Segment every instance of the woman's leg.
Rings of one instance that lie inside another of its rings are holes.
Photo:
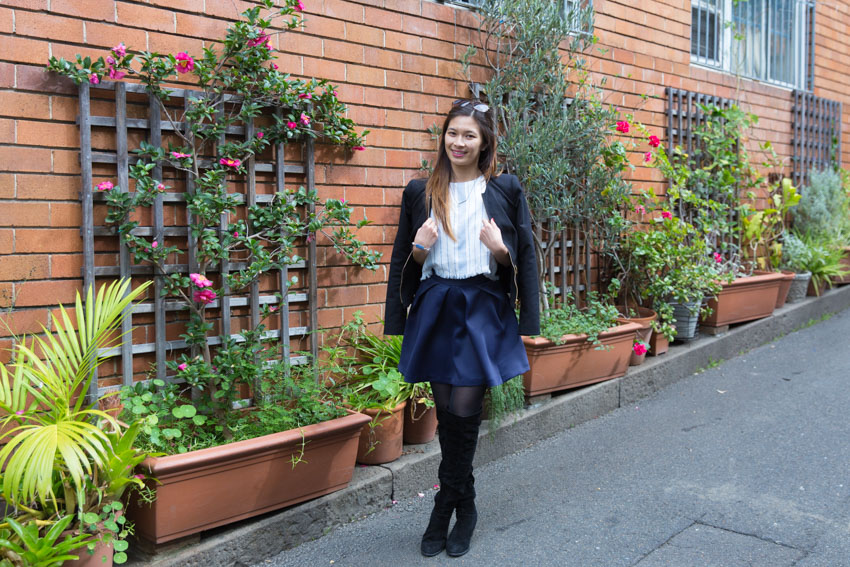
[[[450,456],[451,444],[447,441],[448,423],[448,408],[451,400],[452,390],[452,385],[432,382],[431,386],[434,397],[438,421],[438,435],[441,451],[441,460],[438,471],[441,489],[435,494],[434,504],[429,523],[421,542],[421,554],[429,557],[439,554],[446,546],[449,524],[456,505],[457,494],[451,490],[445,480],[450,469],[450,464],[452,460]]]
[[[439,474],[441,485],[440,491],[449,495],[456,513],[457,521],[450,535],[444,540],[447,553],[452,556],[460,556],[468,551],[470,542],[477,520],[477,511],[475,504],[474,478],[472,464],[477,444],[484,395],[486,391],[486,386],[454,386],[445,384],[431,383],[438,414],[440,443],[443,458],[440,465]]]

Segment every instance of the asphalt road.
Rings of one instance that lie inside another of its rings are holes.
[[[470,566],[693,567],[850,567],[850,382],[850,310],[684,379],[633,406],[623,408],[538,443],[525,450],[482,467],[476,472],[480,518],[471,550],[464,558],[422,557],[417,550],[432,504],[433,488],[422,486],[423,497],[389,503],[386,510],[333,531],[324,537],[280,554],[261,565],[286,566]]]

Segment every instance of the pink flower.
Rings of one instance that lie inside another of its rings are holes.
[[[113,189],[114,187],[113,183],[110,181],[104,181],[97,185],[98,192],[99,191],[109,191]]]
[[[152,248],[154,248],[154,249],[158,247],[158,243],[155,239],[152,243]]]
[[[212,287],[213,283],[207,278],[203,275],[198,273],[190,273],[189,277],[193,284],[200,288]]]
[[[122,41],[121,43],[120,43],[111,49],[112,53],[119,57],[124,57],[126,54],[126,48]]]
[[[649,138],[649,145],[652,147],[658,147],[660,144],[660,140],[658,136],[652,135]]]
[[[274,63],[273,64],[272,62],[271,67],[273,70],[277,70],[278,69],[278,65]]]
[[[25,413],[24,410],[19,410],[14,413],[17,415],[23,415]]]
[[[187,364],[186,363],[182,363],[177,366],[179,371],[183,371],[186,370],[187,366]]]
[[[297,12],[303,12],[304,10],[304,4],[303,6],[302,0],[297,0],[296,6],[294,6],[294,10]]]
[[[628,122],[626,121],[618,121],[617,123],[616,130],[623,133],[628,133],[629,131],[630,126]]]
[[[352,150],[361,151],[365,151],[366,148],[363,146],[356,146],[352,148],[354,149]]]
[[[123,78],[126,74],[125,72],[116,71],[113,67],[109,67],[108,75],[111,79],[115,80],[119,80]]]
[[[144,475],[140,474],[135,474],[137,475],[133,475],[133,479],[134,478],[141,480],[144,480]]]
[[[89,82],[94,85],[95,85],[99,84],[100,80],[100,79],[97,74],[92,74],[89,78]]]
[[[290,129],[294,129],[297,127],[297,123],[293,121],[288,121],[287,124],[287,128]]]
[[[165,191],[166,187],[163,183],[159,183],[156,185],[156,189],[160,192],[161,192]]]
[[[305,126],[309,126],[310,124],[310,119],[306,114],[302,113],[301,114],[299,121]]]
[[[177,61],[176,67],[177,71],[181,74],[192,71],[194,68],[194,59],[185,52],[179,52],[175,57]]]
[[[237,159],[225,158],[221,158],[219,162],[222,165],[235,168],[239,167],[241,165],[241,161]]]
[[[662,211],[661,213],[661,217],[664,219],[671,219],[672,217],[672,213],[668,211]]]
[[[265,44],[269,39],[265,32],[261,32],[257,38],[249,40],[247,44],[250,48],[258,45]]]
[[[189,154],[173,151],[172,150],[171,155],[176,159],[188,158],[192,156]]]
[[[646,213],[645,207],[642,205],[637,205],[635,208],[635,212],[636,212],[642,215]]]
[[[106,63],[111,66],[115,64],[116,62],[115,58],[111,56],[108,56],[106,59]]]
[[[716,252],[713,255],[714,259],[716,263],[722,263],[723,259],[723,257],[720,253]]]
[[[303,94],[299,94],[298,97],[300,99],[310,99],[312,98],[312,94],[308,93],[301,93]]]
[[[633,353],[639,356],[644,355],[647,351],[647,347],[645,343],[641,342],[636,342],[633,346]]]
[[[279,309],[278,308],[277,306],[273,306],[271,307],[270,308],[270,312],[275,312]]]
[[[646,152],[644,155],[644,162],[648,162],[651,161],[652,157],[652,153],[650,152]]]
[[[238,238],[239,236],[239,232],[237,231],[236,230],[233,234],[234,237]]]
[[[264,137],[264,133],[261,131],[260,131],[256,133],[256,137],[260,139],[262,139]]]
[[[208,304],[212,302],[216,299],[217,295],[214,291],[207,289],[196,291],[193,294],[193,300],[198,303]]]

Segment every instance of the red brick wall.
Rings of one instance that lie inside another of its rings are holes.
[[[70,302],[81,284],[82,244],[78,230],[80,222],[77,105],[75,90],[66,82],[41,72],[48,56],[101,55],[121,40],[134,50],[199,53],[204,44],[221,36],[227,23],[251,3],[238,0],[147,0],[5,0],[0,7],[0,306],[8,306],[10,295],[18,297],[14,314],[5,317],[17,333],[36,331],[56,302]],[[434,146],[426,129],[448,110],[453,99],[468,95],[456,61],[473,38],[471,12],[425,0],[307,0],[305,29],[278,37],[280,70],[297,75],[326,78],[338,84],[341,97],[350,107],[350,117],[370,132],[365,150],[344,161],[319,150],[316,183],[327,196],[344,196],[355,208],[357,218],[366,216],[374,222],[360,233],[388,259],[402,189]],[[595,57],[594,70],[609,76],[609,100],[626,111],[637,109],[637,117],[664,140],[664,90],[667,85],[731,98],[738,82],[730,75],[690,65],[690,3],[684,0],[596,0],[598,45],[608,51]],[[844,102],[843,162],[850,163],[850,67],[846,55],[850,50],[850,0],[836,0],[827,6],[818,2],[815,94]],[[331,266],[320,269],[320,326],[336,327],[361,308],[370,322],[381,316],[387,275],[385,264],[375,273],[341,267],[329,257]],[[753,139],[771,141],[782,156],[790,155],[791,91],[743,79],[738,97],[762,119]],[[633,176],[638,185],[662,190],[661,178],[653,171],[639,166]],[[483,69],[474,68],[474,79],[484,79]],[[642,93],[663,98],[641,101]],[[0,338],[9,332],[0,325]]]

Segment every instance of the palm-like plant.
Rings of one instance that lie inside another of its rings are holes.
[[[17,343],[9,370],[0,365],[0,408],[9,414],[1,423],[7,430],[0,438],[9,440],[0,452],[0,470],[4,470],[2,478],[2,493],[5,500],[32,517],[45,519],[57,514],[61,516],[85,510],[87,484],[100,468],[106,470],[116,449],[112,442],[120,438],[121,428],[112,416],[86,404],[85,397],[98,366],[106,357],[105,352],[121,342],[120,325],[126,310],[148,287],[148,282],[131,291],[129,280],[122,280],[100,288],[95,296],[90,286],[84,304],[78,292],[73,312],[76,328],[68,311],[60,306],[59,315],[52,315],[53,332],[43,328],[43,335]]]

